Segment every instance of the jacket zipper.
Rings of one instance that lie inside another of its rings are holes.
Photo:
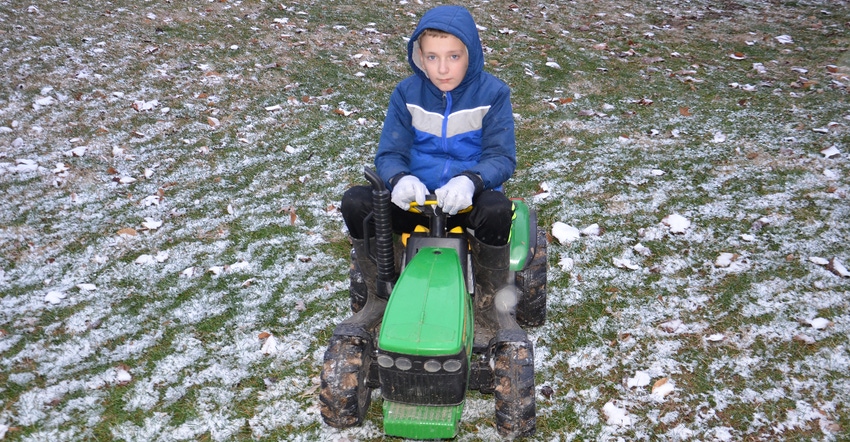
[[[447,131],[448,119],[451,112],[452,104],[452,97],[450,92],[443,92],[443,97],[446,104],[442,123],[442,135],[441,140],[443,152],[448,152],[447,139]]]
[[[452,104],[452,97],[450,92],[443,92],[443,97],[446,105],[443,117],[442,126],[441,146],[444,153],[446,153],[448,158],[448,148],[447,131],[449,115],[451,114]],[[447,176],[450,166],[451,161],[447,159],[445,163],[440,181],[442,183],[447,180]]]

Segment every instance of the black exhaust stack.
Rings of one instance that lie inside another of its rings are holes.
[[[364,173],[366,178],[372,186],[373,212],[364,221],[364,232],[368,232],[370,220],[374,222],[375,234],[375,250],[368,250],[369,258],[374,260],[377,266],[377,296],[383,299],[388,299],[396,281],[391,212],[391,193],[377,173],[368,167],[364,167]],[[370,245],[366,240],[367,250]]]

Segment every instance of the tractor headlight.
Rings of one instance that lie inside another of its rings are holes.
[[[399,370],[406,371],[411,369],[413,365],[411,360],[407,358],[403,357],[400,357],[395,360],[395,365]]]
[[[394,362],[393,358],[389,356],[384,354],[380,354],[377,359],[378,365],[384,368],[390,368],[393,366]]]
[[[462,361],[455,359],[449,359],[442,364],[442,368],[446,371],[451,373],[460,370],[462,366]]]
[[[433,373],[437,372],[442,368],[442,364],[439,361],[432,359],[428,360],[424,363],[423,367],[426,372]]]

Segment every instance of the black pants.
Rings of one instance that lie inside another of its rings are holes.
[[[486,190],[476,197],[473,203],[473,209],[469,212],[449,217],[447,222],[449,228],[459,226],[473,230],[476,238],[484,244],[498,246],[507,244],[513,215],[513,204],[502,192],[491,190]],[[360,239],[364,238],[363,221],[372,212],[372,188],[368,186],[354,186],[345,192],[342,199],[341,212],[350,234],[353,238]],[[403,210],[392,203],[392,213],[393,229],[395,233],[411,232],[418,225],[428,225],[427,217]]]

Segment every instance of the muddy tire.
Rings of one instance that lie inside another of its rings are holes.
[[[516,320],[522,326],[530,326],[535,327],[543,325],[546,321],[547,309],[547,286],[548,252],[546,233],[543,229],[537,228],[537,246],[534,254],[524,269],[516,273],[516,284],[517,290],[520,295],[516,308]]]
[[[501,342],[496,344],[494,355],[494,366],[496,423],[497,429],[502,436],[512,438],[530,436],[536,431],[536,408],[535,395],[533,346],[529,340],[517,342]]]
[[[321,380],[320,403],[322,417],[327,425],[337,428],[344,428],[361,425],[371,402],[371,391],[367,384],[371,359],[371,343],[358,337],[333,335],[324,356],[323,368],[320,376]]]
[[[349,276],[350,282],[349,291],[350,305],[352,312],[356,313],[361,310],[366,303],[368,297],[367,284],[358,264],[356,259],[356,255],[353,248],[350,255],[351,257],[351,263],[349,271]]]

